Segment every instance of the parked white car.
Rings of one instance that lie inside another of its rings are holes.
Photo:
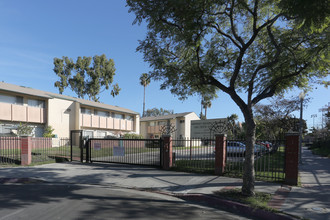
[[[237,141],[228,141],[227,144],[227,156],[230,157],[243,157],[245,156],[246,146],[245,144]],[[254,149],[254,153],[255,155],[259,155],[263,153],[267,152],[267,148],[265,146],[257,144],[255,144]]]
[[[245,144],[242,143],[237,141],[228,141],[227,144],[227,156],[232,157],[244,157],[245,155],[246,148]]]

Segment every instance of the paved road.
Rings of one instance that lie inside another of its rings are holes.
[[[10,184],[0,185],[0,220],[33,219],[43,220],[62,219],[221,219],[248,219],[228,212],[202,206],[190,204],[182,200],[165,195],[115,187],[108,187],[93,185],[71,184],[52,184],[40,183]]]

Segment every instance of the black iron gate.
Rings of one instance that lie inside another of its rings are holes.
[[[162,162],[162,148],[163,143],[161,139],[106,139],[92,138],[88,140],[88,145],[86,155],[86,162],[95,162],[118,163],[129,164],[142,165],[157,166],[161,166]]]
[[[84,131],[80,130],[71,130],[70,139],[71,150],[70,155],[71,153],[70,160],[73,161],[78,161],[83,162],[85,157],[84,155],[86,154],[86,150],[84,146],[84,142],[82,132]]]

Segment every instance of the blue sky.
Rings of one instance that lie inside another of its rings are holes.
[[[104,54],[115,61],[116,73],[114,81],[118,83],[122,90],[118,96],[114,98],[106,91],[101,94],[100,102],[127,108],[142,113],[143,88],[139,83],[139,78],[141,74],[150,70],[149,65],[143,61],[143,55],[135,51],[139,41],[143,39],[146,33],[146,25],[132,25],[135,15],[128,12],[125,1],[97,0],[93,1],[81,0],[58,0],[54,1],[34,0],[27,1],[23,0],[0,0],[0,81],[47,91],[58,93],[58,89],[54,87],[54,82],[59,79],[53,71],[53,58],[67,56],[75,59],[79,56],[91,56]],[[176,113],[192,111],[199,115],[200,111],[200,97],[191,97],[183,102],[166,90],[159,90],[159,82],[151,82],[146,90],[146,108],[160,107],[172,110]],[[329,91],[323,87],[319,87],[307,95],[312,98],[304,112],[304,116],[309,126],[313,126],[312,114],[317,114],[315,121],[315,126],[321,122],[321,115],[318,110],[330,102]],[[239,120],[244,121],[239,109],[229,96],[220,92],[219,98],[214,101],[207,114],[208,118],[223,118],[235,113],[239,115]],[[297,96],[300,91],[295,90],[290,92],[286,97]],[[66,90],[63,94],[75,96],[70,90]]]

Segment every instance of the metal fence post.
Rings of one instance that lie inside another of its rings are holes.
[[[86,163],[89,163],[90,161],[90,140],[88,139],[85,146],[86,146]]]

